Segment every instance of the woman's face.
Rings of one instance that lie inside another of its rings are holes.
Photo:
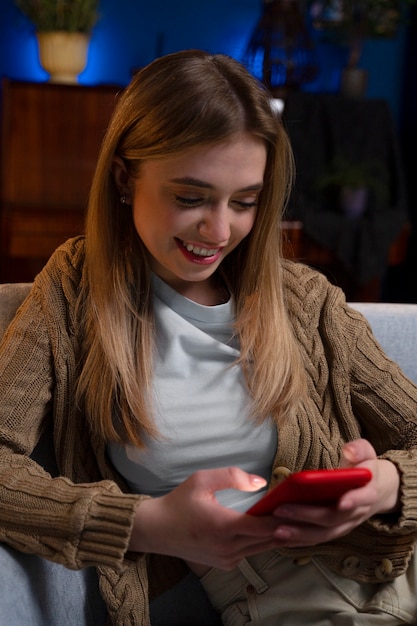
[[[139,177],[133,181],[132,205],[134,222],[137,232],[150,254],[153,271],[178,292],[202,304],[216,304],[219,300],[217,281],[213,281],[213,276],[223,260],[251,231],[256,216],[258,197],[262,188],[266,161],[266,149],[264,143],[248,134],[240,133],[223,142],[191,149],[179,156],[147,161],[142,164]]]

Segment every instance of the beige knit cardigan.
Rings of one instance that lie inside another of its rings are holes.
[[[74,402],[74,389],[77,358],[82,337],[78,336],[74,308],[84,261],[84,238],[78,237],[61,246],[35,280],[32,290],[5,335],[0,352],[0,539],[19,549],[37,554],[75,569],[93,565],[99,569],[101,592],[106,602],[111,622],[117,626],[149,625],[148,597],[173,584],[183,573],[186,566],[178,559],[126,553],[135,510],[142,497],[130,494],[106,458],[104,442],[92,438]],[[322,275],[300,264],[285,261],[284,278],[289,315],[304,358],[310,395],[295,420],[279,426],[278,445],[271,485],[284,474],[304,468],[334,467],[338,465],[340,450],[344,442],[362,436],[371,440],[379,455],[394,461],[401,473],[401,514],[395,518],[382,516],[371,520],[340,540],[311,548],[282,551],[301,562],[313,554],[338,573],[359,581],[380,582],[397,576],[404,571],[413,551],[417,530],[417,389],[383,353],[373,337],[365,319],[346,305],[342,292],[329,284]],[[53,478],[29,457],[48,421],[52,423],[55,451],[60,476]]]

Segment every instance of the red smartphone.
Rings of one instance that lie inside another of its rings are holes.
[[[250,508],[246,513],[254,516],[270,515],[278,505],[291,502],[309,504],[326,505],[334,503],[347,491],[363,486],[373,477],[370,470],[366,468],[343,468],[327,470],[304,470],[290,475]]]

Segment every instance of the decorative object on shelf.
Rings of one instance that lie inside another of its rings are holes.
[[[348,97],[357,98],[361,98],[365,96],[368,86],[369,74],[366,69],[359,67],[352,67],[348,65],[342,69],[341,73],[340,88],[340,93]]]
[[[373,194],[378,202],[385,202],[388,192],[387,185],[383,180],[379,165],[375,162],[352,162],[339,155],[329,165],[327,169],[317,181],[316,186],[317,190],[326,193],[329,205],[337,207],[347,218],[360,218],[365,212],[367,207],[370,194]]]
[[[49,82],[62,83],[77,83],[79,74],[85,69],[88,57],[89,35],[82,33],[69,33],[62,31],[54,32],[38,32],[37,36],[40,62],[42,66],[50,75]]]
[[[50,82],[67,83],[77,83],[79,74],[84,70],[87,62],[91,31],[98,18],[98,0],[15,0],[16,5],[33,23],[35,27],[41,65],[50,75]]]
[[[308,33],[303,13],[297,0],[263,0],[263,9],[262,14],[250,38],[243,60],[249,70],[266,85],[274,97],[285,98],[287,91],[298,90],[302,84],[309,82],[316,76],[317,70],[314,47]]]
[[[346,65],[342,70],[340,90],[344,95],[354,97],[363,97],[366,92],[368,81],[368,72],[359,66],[365,39],[370,38],[392,38],[396,36],[405,6],[412,3],[416,0],[310,0],[309,13],[314,28],[323,33],[327,39],[348,46],[348,57]]]

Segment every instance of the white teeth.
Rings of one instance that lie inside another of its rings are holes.
[[[219,250],[219,248],[213,249],[208,249],[192,245],[193,244],[182,241],[182,245],[190,252],[191,252],[196,255],[204,257],[209,257],[215,255]]]

